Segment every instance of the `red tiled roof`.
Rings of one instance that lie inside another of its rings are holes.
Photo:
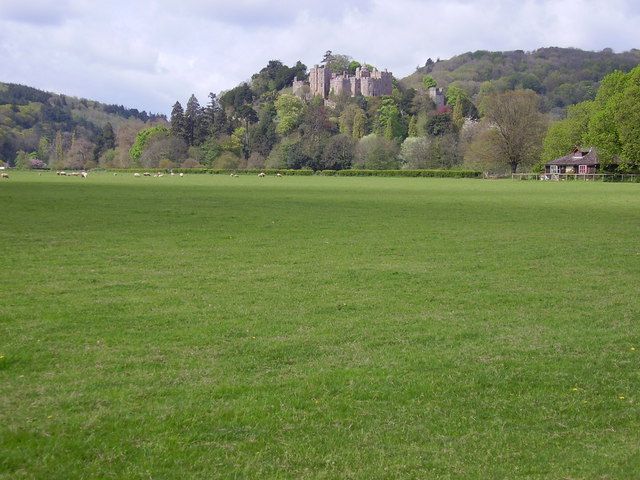
[[[600,164],[595,148],[592,147],[587,150],[575,148],[573,152],[569,154],[549,162],[545,165],[581,165],[596,166]]]

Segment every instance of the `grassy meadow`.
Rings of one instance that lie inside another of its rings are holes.
[[[130,175],[90,174],[88,180],[14,172],[0,186],[0,479],[294,478],[299,479],[623,479],[640,478],[640,185],[583,182],[529,182],[437,179],[210,176],[137,178]]]

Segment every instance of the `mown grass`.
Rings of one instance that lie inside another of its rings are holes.
[[[546,479],[638,478],[640,470],[640,298],[640,194],[639,185],[385,178],[273,178],[205,176],[149,178],[92,174],[88,179],[12,174],[0,187],[0,479],[12,478],[427,478],[458,479],[517,478]]]

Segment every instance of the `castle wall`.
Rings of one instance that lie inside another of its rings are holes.
[[[330,82],[331,87],[330,88],[330,92],[332,92],[336,95],[342,95],[345,91],[351,95],[351,84],[349,76],[345,75],[339,75],[332,78]]]
[[[292,93],[295,95],[299,96],[303,96],[304,94],[304,88],[306,84],[306,82],[302,80],[298,80],[295,76],[292,85]]]
[[[359,95],[368,96],[374,96],[391,95],[392,91],[392,73],[385,71],[381,72],[376,69],[369,71],[367,67],[360,67],[356,69],[355,75],[342,74],[334,75],[328,67],[315,65],[309,72],[309,81],[310,93],[312,96],[319,95],[326,99],[329,97],[329,93],[340,95],[346,92],[353,96]],[[304,91],[305,82],[299,81],[295,78],[293,84],[293,89],[294,93],[298,94]]]

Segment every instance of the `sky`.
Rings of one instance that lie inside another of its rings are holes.
[[[330,50],[392,71],[398,79],[408,75],[429,58],[445,59],[468,51],[481,50],[532,50],[548,46],[571,47],[593,50],[612,49],[618,52],[640,47],[640,1],[634,0],[331,0],[232,0],[0,0],[0,81],[24,84],[53,92],[92,99],[156,113],[169,113],[176,100],[184,104],[193,92],[203,105],[209,93],[227,90],[248,79],[274,58],[292,66],[299,59],[309,67],[320,62],[325,51]]]

